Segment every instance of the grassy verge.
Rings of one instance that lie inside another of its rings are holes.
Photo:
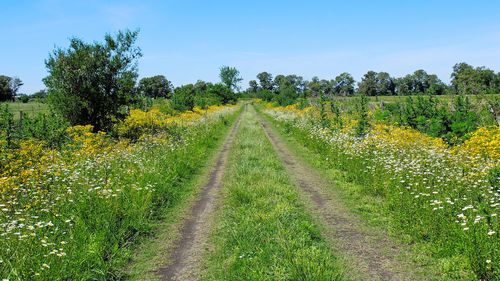
[[[285,169],[273,149],[263,130],[257,121],[254,111],[248,110],[241,123],[235,138],[228,165],[229,168],[224,177],[223,204],[218,212],[219,218],[210,238],[214,246],[209,253],[203,266],[204,270],[203,279],[208,280],[340,280],[341,276],[336,260],[317,228],[301,203],[295,187],[291,183]]]
[[[0,278],[12,280],[110,280],[123,279],[126,274],[123,270],[136,249],[135,245],[144,238],[153,234],[158,221],[168,220],[174,211],[185,202],[188,195],[195,192],[190,182],[219,144],[223,132],[227,131],[237,116],[237,110],[229,109],[223,113],[204,116],[199,121],[175,127],[161,138],[150,136],[134,144],[126,141],[114,142],[100,134],[93,134],[79,127],[72,128],[80,132],[65,150],[51,151],[31,140],[13,152],[2,151],[4,159],[10,157],[15,160],[9,162],[14,172],[2,182],[0,225]]]
[[[300,157],[313,165],[326,178],[334,183],[344,205],[348,207],[370,225],[388,231],[390,235],[405,244],[410,245],[412,252],[411,258],[414,263],[426,269],[429,273],[439,272],[443,280],[476,280],[476,277],[467,263],[463,255],[445,255],[439,252],[441,246],[438,242],[429,240],[425,241],[417,239],[403,230],[399,220],[395,218],[398,214],[390,203],[390,199],[380,194],[367,191],[366,187],[356,182],[356,170],[341,170],[332,163],[332,156],[326,143],[312,140],[307,130],[301,130],[288,124],[283,121],[279,121],[266,114],[262,114],[285,138],[288,144]]]
[[[205,156],[209,160],[199,162],[199,169],[195,170],[191,175],[183,184],[183,191],[177,205],[172,206],[163,210],[163,215],[164,219],[155,221],[151,223],[153,230],[152,235],[144,237],[137,244],[133,249],[135,252],[132,258],[131,263],[126,265],[123,270],[127,276],[127,280],[156,280],[160,278],[156,273],[156,270],[168,263],[169,256],[169,251],[173,242],[179,238],[179,228],[185,219],[198,196],[201,190],[200,187],[204,186],[209,177],[205,176],[212,170],[217,160],[219,154],[217,153],[230,132],[231,126],[227,126],[219,131],[219,133],[214,135],[215,139],[214,143],[206,151]],[[232,125],[242,110],[238,110],[238,114],[234,115],[228,120],[228,124]]]

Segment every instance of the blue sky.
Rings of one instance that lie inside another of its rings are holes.
[[[438,75],[443,81],[448,82],[452,67],[455,63],[464,61],[475,66],[484,66],[500,72],[500,1],[360,1],[259,1],[196,1],[192,0],[162,1],[107,1],[21,0],[3,2],[0,11],[0,74],[20,77],[25,84],[19,92],[32,93],[43,88],[42,78],[46,76],[44,61],[55,47],[68,48],[70,37],[78,37],[88,42],[102,41],[104,34],[127,28],[140,30],[138,43],[144,55],[139,62],[140,77],[163,74],[177,86],[201,80],[218,82],[218,68],[224,64],[238,68],[244,79],[243,87],[260,72],[267,71],[273,74],[298,74],[309,80],[312,76],[331,79],[342,72],[350,72],[358,82],[367,70],[385,71],[396,77],[421,69]]]

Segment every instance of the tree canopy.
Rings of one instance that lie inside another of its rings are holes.
[[[3,75],[0,75],[0,101],[4,101],[13,100],[17,93],[19,89],[23,84],[23,82],[17,77],[11,77]]]
[[[107,130],[111,129],[113,122],[124,117],[124,113],[120,111],[120,107],[127,104],[135,94],[135,85],[137,77],[137,59],[142,55],[140,48],[134,46],[139,31],[132,32],[127,30],[118,32],[114,37],[109,34],[105,35],[104,43],[98,43],[88,44],[77,38],[72,38],[68,50],[56,48],[46,61],[48,76],[43,79],[49,94],[49,100],[54,110],[62,115],[73,125],[92,124],[95,130]]]
[[[462,62],[463,63],[458,63],[453,67],[453,71],[451,75],[451,84],[454,90],[459,93],[464,94],[495,93],[500,92],[500,73],[496,74],[491,70],[483,66],[475,68],[472,66]]]
[[[139,82],[138,89],[138,93],[144,96],[155,98],[170,98],[173,91],[173,87],[171,82],[164,77],[166,76],[160,75],[155,75],[157,76],[142,78]]]
[[[220,72],[219,76],[221,80],[222,83],[226,85],[229,89],[236,91],[240,88],[238,84],[244,79],[240,76],[240,73],[236,68],[227,66],[223,66],[220,68]]]

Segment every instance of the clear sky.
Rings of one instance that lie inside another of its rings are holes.
[[[484,66],[500,72],[500,1],[363,1],[271,1],[218,1],[214,0],[130,1],[7,0],[2,2],[0,10],[0,74],[19,77],[25,84],[19,92],[30,94],[43,88],[42,78],[47,76],[44,61],[55,47],[68,48],[70,37],[78,37],[88,42],[102,41],[105,33],[114,33],[121,29],[140,29],[138,43],[144,55],[139,62],[140,77],[163,74],[177,86],[201,80],[218,82],[218,68],[224,64],[238,68],[244,79],[243,87],[260,72],[267,71],[273,74],[298,74],[309,80],[312,76],[331,79],[342,72],[350,72],[358,82],[367,70],[386,71],[397,78],[421,68],[438,76],[448,83],[453,64],[464,61],[475,66]]]

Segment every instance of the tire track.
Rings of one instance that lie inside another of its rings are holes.
[[[237,129],[244,113],[247,109],[246,103],[244,109],[233,126],[230,134],[226,139],[217,159],[214,167],[208,175],[208,180],[202,189],[199,198],[191,209],[189,217],[185,221],[180,231],[180,239],[175,242],[170,254],[170,263],[158,270],[158,274],[162,280],[169,281],[176,281],[195,280],[199,279],[198,267],[207,241],[208,230],[210,229],[212,215],[215,209],[215,202],[221,186],[221,182],[227,163],[229,152],[232,146],[233,140]]]
[[[349,262],[347,266],[351,272],[346,272],[347,278],[358,280],[418,280],[426,277],[414,274],[415,266],[411,269],[410,263],[397,258],[406,257],[407,252],[399,246],[381,231],[370,231],[362,225],[361,219],[348,210],[340,201],[338,193],[332,188],[332,184],[323,179],[315,169],[298,161],[282,140],[261,116],[257,114],[258,119],[267,135],[292,178],[312,204],[311,210],[319,219],[326,229],[324,236],[332,245],[337,255]]]

